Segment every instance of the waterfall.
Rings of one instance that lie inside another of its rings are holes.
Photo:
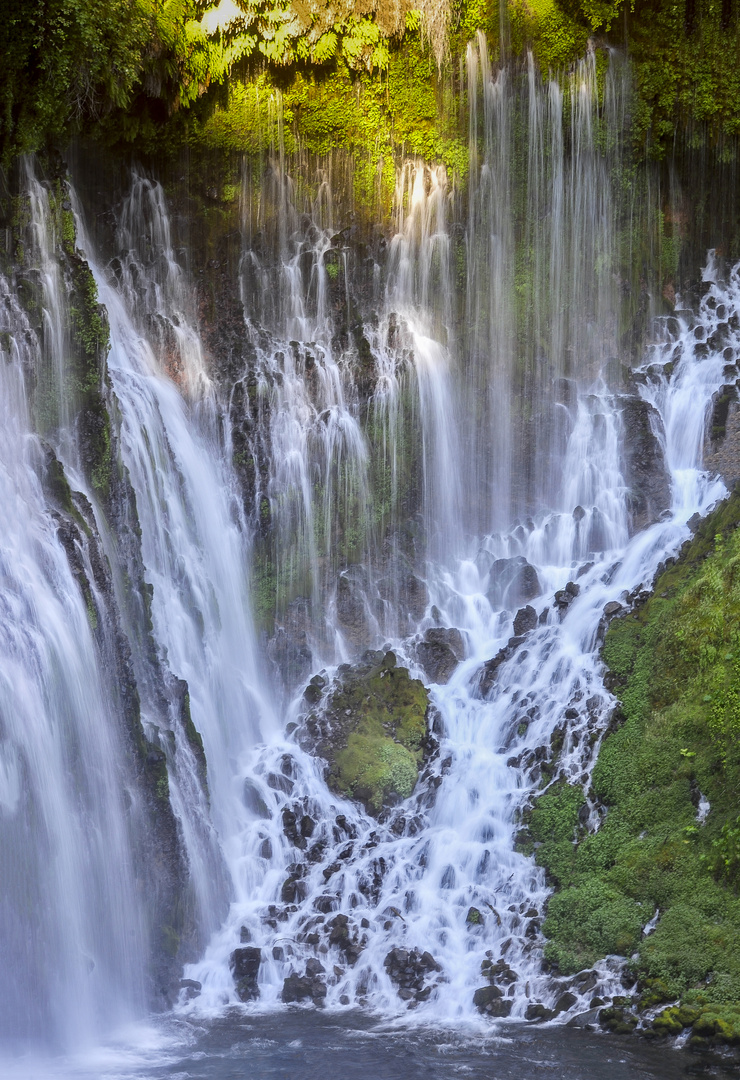
[[[43,347],[15,296],[11,282],[0,277],[0,402],[0,488],[3,510],[0,568],[0,864],[4,892],[0,908],[0,943],[5,973],[0,990],[0,1031],[3,1042],[22,1049],[41,1041],[57,1049],[82,1046],[112,1026],[135,1018],[145,1007],[145,958],[148,950],[146,913],[138,890],[135,851],[142,825],[140,803],[113,684],[104,670],[94,631],[106,609],[88,559],[84,503],[71,506],[72,524],[45,495],[44,483],[54,484],[56,460],[33,431],[25,381],[29,373],[57,367],[64,314],[54,273],[50,273],[43,202],[34,199],[32,225],[39,242]]]
[[[740,267],[728,275],[712,253],[698,310],[656,319],[647,350],[628,356],[637,304],[623,273],[628,219],[621,154],[627,119],[626,68],[615,55],[604,70],[593,51],[558,82],[509,65],[493,70],[482,35],[466,53],[470,139],[466,191],[441,165],[399,160],[390,234],[361,242],[340,219],[330,160],[296,181],[283,145],[280,106],[257,197],[247,169],[239,203],[241,246],[236,291],[244,359],[227,371],[210,352],[165,187],[141,170],[131,171],[105,245],[76,189],[40,181],[30,161],[24,173],[31,239],[24,277],[0,279],[0,490],[6,517],[0,540],[0,868],[7,886],[0,908],[0,947],[21,978],[0,984],[0,1033],[23,1045],[44,1028],[55,1045],[77,1045],[175,997],[161,954],[184,969],[175,1016],[213,1018],[229,1007],[280,1008],[287,978],[307,979],[316,1004],[445,1022],[481,1019],[473,999],[487,972],[498,982],[498,1016],[525,1019],[531,1006],[583,1011],[591,994],[621,994],[622,964],[612,956],[598,964],[588,992],[542,968],[545,875],[517,845],[517,831],[537,790],[558,778],[589,788],[592,768],[615,702],[603,685],[599,648],[609,602],[627,607],[689,534],[688,521],[726,493],[701,465],[712,398],[740,353]],[[333,793],[306,736],[311,689],[331,687],[357,662],[405,666],[430,689],[429,752],[412,795],[376,816]],[[111,337],[98,394],[109,425],[110,477],[102,484],[88,459],[74,357],[71,268],[90,268]],[[446,683],[420,667],[420,645],[428,632],[458,632],[464,655]],[[651,490],[641,488],[634,460],[640,438],[651,455]],[[588,797],[589,822],[598,828],[600,808]]]

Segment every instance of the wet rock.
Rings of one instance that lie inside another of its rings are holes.
[[[490,568],[487,596],[494,607],[505,607],[511,609],[516,609],[537,597],[541,592],[541,585],[535,568],[522,556],[496,560]]]
[[[550,1020],[554,1015],[553,1011],[549,1009],[541,1003],[530,1003],[527,1007],[525,1014],[525,1019],[529,1021],[542,1022]]]
[[[490,691],[497,677],[499,667],[507,660],[513,656],[516,650],[524,641],[524,637],[515,635],[508,641],[506,646],[497,653],[495,657],[485,663],[481,671],[478,688],[481,697],[486,697]]]
[[[554,1007],[553,1015],[556,1016],[571,1009],[578,1001],[577,995],[569,991],[565,991],[558,999]]]
[[[230,957],[230,967],[235,983],[237,995],[242,1002],[246,1002],[259,998],[259,990],[257,980],[262,957],[260,948],[251,946],[235,949]]]
[[[196,980],[186,979],[181,979],[179,985],[181,990],[185,990],[185,996],[186,1000],[192,1000],[197,997],[198,997],[202,988],[202,984]]]
[[[428,951],[421,953],[416,949],[408,950],[398,947],[389,952],[384,961],[384,966],[389,977],[397,988],[400,997],[404,1000],[410,1000],[415,997],[419,1000],[425,1000],[417,995],[424,993],[424,983],[427,977],[433,973],[441,971],[440,966]]]
[[[274,790],[278,790],[288,794],[292,793],[294,785],[292,781],[287,777],[281,774],[269,773],[266,778],[266,782],[269,787]]]
[[[430,681],[440,684],[447,683],[458,664],[464,658],[465,650],[461,632],[455,628],[447,629],[433,626],[425,632],[423,641],[416,646],[417,660]]]
[[[577,990],[578,993],[583,994],[592,989],[598,984],[598,975],[594,970],[588,970],[580,973],[573,978],[570,983],[570,987]]]
[[[490,957],[481,962],[481,974],[491,982],[501,982],[508,985],[512,984],[518,980],[518,976],[502,956],[495,964]]]
[[[310,672],[312,661],[312,655],[305,630],[298,630],[292,631],[281,626],[277,628],[275,634],[269,642],[267,650],[268,655],[275,665],[285,688],[290,690],[301,683]]]
[[[310,958],[306,964],[306,975],[312,978],[325,973],[326,970],[319,960],[315,958]]]
[[[506,1017],[510,1014],[513,1003],[510,998],[504,998],[503,993],[499,988],[493,985],[489,985],[476,990],[473,997],[473,1004],[480,1011],[492,1017],[501,1018]]]
[[[321,675],[315,675],[310,680],[308,685],[304,691],[304,699],[310,704],[316,704],[321,698],[322,692],[327,683],[327,679]]]
[[[612,1006],[601,1010],[598,1015],[598,1021],[601,1026],[614,1033],[619,1034],[628,1034],[632,1033],[637,1025],[638,1021],[637,1017],[622,1006]]]
[[[293,974],[284,979],[282,994],[283,1003],[292,1003],[310,999],[316,1004],[322,1004],[327,992],[326,985],[318,978]]]
[[[351,646],[357,650],[369,644],[372,636],[367,601],[364,588],[364,573],[361,567],[353,567],[339,576],[335,593],[336,616],[343,635]]]
[[[478,908],[471,906],[467,912],[466,923],[473,926],[480,926],[484,925],[485,921],[484,917]]]
[[[554,598],[554,603],[556,607],[562,611],[569,606],[572,601],[580,594],[580,586],[573,581],[569,581],[563,589],[556,592]]]
[[[614,616],[619,612],[623,610],[623,605],[616,601],[611,601],[604,606],[603,613],[605,617],[610,618]]]
[[[536,610],[532,607],[528,605],[519,609],[514,619],[513,627],[515,636],[521,636],[536,628],[538,620]]]
[[[671,505],[671,489],[670,478],[657,434],[663,425],[656,409],[645,400],[635,397],[621,397],[619,401],[622,413],[622,424],[625,435],[623,450],[625,479],[629,489],[630,526],[634,533],[659,520],[661,513]]]
[[[426,584],[414,574],[408,574],[401,582],[399,588],[399,603],[403,610],[416,622],[420,621],[424,616],[429,600],[429,594]]]
[[[281,901],[286,904],[295,904],[306,898],[306,886],[301,882],[299,878],[291,876],[287,878],[282,887],[281,892]]]
[[[270,812],[259,788],[257,784],[249,779],[245,779],[243,787],[243,802],[248,810],[257,817],[262,818],[270,818]]]
[[[300,834],[298,827],[298,821],[296,813],[286,807],[282,810],[282,819],[283,831],[285,835],[294,845],[300,849],[305,849],[306,845],[306,838]]]
[[[397,666],[395,653],[368,652],[356,665],[341,665],[333,684],[323,691],[323,709],[308,716],[298,735],[303,748],[327,760],[327,785],[338,794],[358,800],[374,815],[410,796],[416,784],[420,765],[433,749],[427,726],[429,706],[428,692],[420,681],[410,678],[408,670]]]

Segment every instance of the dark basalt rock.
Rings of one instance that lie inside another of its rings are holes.
[[[514,619],[513,626],[515,636],[520,636],[536,628],[538,620],[536,610],[528,605],[519,609]]]
[[[428,678],[434,683],[443,684],[448,682],[459,662],[464,658],[465,650],[462,635],[455,627],[449,629],[434,627],[425,632],[423,641],[416,646],[416,655],[419,663]]]
[[[553,1015],[556,1016],[571,1009],[578,1001],[577,995],[569,991],[567,991],[558,998],[553,1011]]]
[[[580,594],[580,586],[573,581],[569,581],[563,589],[556,592],[554,598],[554,605],[561,611],[568,607],[573,600]]]
[[[660,514],[671,505],[671,482],[657,434],[663,424],[656,408],[640,397],[621,397],[620,402],[622,413],[622,423],[625,434],[623,449],[625,479],[629,488],[630,525],[633,533],[641,530],[660,519]]]
[[[242,1002],[247,1002],[259,998],[259,990],[257,980],[262,957],[260,948],[251,946],[235,949],[230,958],[230,966],[235,982],[237,995]]]
[[[543,1022],[552,1019],[554,1012],[540,1003],[532,1003],[527,1006],[525,1014],[525,1019],[529,1021]]]
[[[431,986],[424,987],[425,979],[433,973],[441,971],[440,966],[429,952],[420,953],[417,949],[408,950],[397,947],[389,952],[384,961],[384,966],[391,980],[396,986],[400,997],[404,1000],[416,999],[418,1001],[425,1000],[431,992]]]
[[[515,609],[537,597],[543,591],[535,568],[521,555],[513,558],[496,560],[491,567],[489,575],[489,585],[487,596],[494,607],[504,607]]]
[[[476,990],[473,997],[473,1004],[480,1011],[492,1017],[501,1018],[507,1017],[511,1011],[513,1003],[511,999],[503,997],[503,993],[497,986],[489,985]]]
[[[490,691],[497,676],[499,667],[507,660],[511,658],[516,650],[524,641],[524,636],[515,636],[510,638],[506,646],[497,653],[495,657],[485,663],[482,669],[478,688],[481,696],[485,698]]]
[[[303,976],[293,974],[284,979],[282,995],[283,1003],[292,1003],[310,999],[316,1004],[322,1004],[327,992],[326,986],[319,977],[309,977],[307,964],[307,974]]]

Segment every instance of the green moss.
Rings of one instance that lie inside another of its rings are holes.
[[[335,759],[336,775],[335,789],[339,792],[364,803],[371,812],[378,813],[390,796],[395,795],[404,800],[412,794],[418,775],[418,764],[415,756],[405,747],[388,738],[383,730],[377,731],[375,724],[362,722],[358,731],[350,734],[347,746],[337,754]]]
[[[645,912],[632,900],[620,891],[595,878],[591,878],[555,894],[550,900],[543,931],[550,939],[545,948],[545,958],[556,965],[562,974],[573,974],[592,965],[599,959],[608,954],[630,955],[640,940],[641,927],[646,919]]]
[[[387,802],[410,797],[415,787],[427,732],[428,693],[421,682],[410,678],[407,669],[395,667],[395,656],[389,652],[379,663],[362,664],[343,672],[325,704],[326,714],[330,722],[331,737],[320,746],[320,752],[329,762],[328,785],[338,793],[362,802],[371,813],[378,813]]]
[[[550,938],[545,955],[567,973],[610,952],[638,956],[631,964],[644,987],[643,1005],[681,997],[686,1007],[735,1006],[740,1000],[740,903],[736,891],[738,818],[740,814],[740,720],[736,703],[740,692],[740,671],[737,667],[740,622],[740,497],[735,493],[704,522],[677,562],[662,574],[648,603],[611,624],[602,650],[612,685],[621,700],[622,721],[604,741],[593,775],[593,788],[608,812],[597,834],[577,836],[577,796],[564,785],[552,788],[535,804],[530,830],[540,841],[537,858],[560,889],[550,901],[544,932]],[[704,825],[695,821],[698,790],[710,800],[711,812]],[[658,908],[661,914],[654,932],[640,941],[640,929]],[[679,1021],[670,1009],[655,1030],[669,1034]],[[682,1014],[683,1027],[694,1022]]]

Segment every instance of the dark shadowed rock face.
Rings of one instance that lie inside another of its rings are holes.
[[[335,602],[336,606],[336,615],[343,635],[353,649],[358,650],[371,643],[372,634],[361,568],[353,567],[340,575],[337,582]]]
[[[622,397],[620,401],[623,430],[623,459],[624,477],[629,490],[629,510],[631,532],[637,532],[658,520],[662,512],[671,506],[671,483],[658,436],[662,428],[662,423],[659,415],[652,405],[640,398]]]
[[[522,556],[495,560],[490,569],[487,596],[494,607],[503,607],[515,609],[537,597],[541,592],[541,585],[535,568]]]
[[[237,994],[242,1002],[253,1000],[259,997],[259,990],[257,982],[260,965],[262,958],[260,948],[248,946],[234,950],[230,958],[230,966],[235,982]]]
[[[423,641],[416,646],[416,654],[419,664],[430,681],[436,683],[447,683],[458,664],[464,658],[465,650],[462,635],[458,629],[433,627],[425,632]]]
[[[534,629],[537,625],[538,618],[535,609],[528,605],[518,610],[514,620],[513,627],[515,636],[520,636]]]

